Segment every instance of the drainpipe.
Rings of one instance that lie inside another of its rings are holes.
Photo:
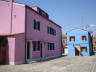
[[[27,57],[26,50],[27,44],[26,46],[27,40],[27,6],[25,6],[25,63],[27,63],[27,58],[26,60]]]
[[[60,45],[61,49],[61,57],[62,55],[62,46],[63,48],[62,43],[62,30],[61,33],[61,39],[60,37],[61,41],[61,47]]]
[[[13,8],[13,4],[14,0],[9,0],[10,4],[10,9],[11,17],[10,15],[11,19],[10,28],[10,35],[12,32],[12,20]]]
[[[9,34],[13,33],[12,32],[12,19],[13,7],[13,1],[15,0],[8,0],[9,4],[10,13],[9,18],[10,16],[10,28],[9,31],[10,29]],[[9,58],[8,59],[8,63],[10,63]],[[9,53],[9,52],[8,51],[8,53]]]

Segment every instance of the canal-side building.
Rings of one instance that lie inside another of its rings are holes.
[[[11,65],[24,63],[38,60],[50,58],[61,56],[61,38],[62,34],[61,30],[61,26],[60,26],[51,20],[49,19],[49,15],[43,10],[38,7],[30,7],[26,5],[17,3],[14,3],[14,1],[11,5],[10,2],[6,1],[0,1],[0,63],[6,63],[11,64]]]
[[[92,40],[90,33],[88,31],[81,29],[74,29],[67,32],[67,38],[68,52],[68,56],[91,56],[93,53]]]

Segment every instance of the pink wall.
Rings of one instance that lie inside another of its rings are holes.
[[[14,3],[13,6],[13,12],[12,25],[12,32],[15,33],[21,33],[25,32],[25,5]]]
[[[16,35],[15,38],[16,38],[15,43],[15,62],[25,62],[25,46],[26,48],[25,43],[25,34],[19,34],[21,35]]]
[[[9,37],[8,38],[8,61],[10,62],[14,62],[15,60],[15,39],[17,39],[13,36]]]
[[[7,57],[9,62],[24,62],[25,60],[25,35],[23,34],[19,35],[11,36],[8,36],[8,57]],[[13,2],[13,7],[12,22],[12,33],[24,33],[25,31],[25,5],[14,3]],[[10,34],[11,26],[11,11],[10,13],[11,9],[11,4],[8,2],[4,1],[0,1],[0,35],[6,34]]]
[[[7,56],[9,62],[19,62],[24,63],[25,61],[25,34],[21,34],[17,35],[8,37],[8,56],[7,54],[8,58]]]
[[[32,8],[28,8],[28,6],[26,10],[25,7],[25,6],[21,4],[14,3],[13,6],[12,24],[12,33],[24,33],[22,34],[8,37],[9,49],[9,61],[12,62],[21,62],[25,61],[25,34],[24,31],[25,33],[25,25],[27,28],[26,32],[27,31],[26,37],[27,35],[27,40],[33,40],[37,41],[35,40],[43,41],[44,43],[44,53],[45,57],[59,55],[61,55],[61,28],[55,24],[54,24],[50,21],[41,16],[32,10]],[[10,4],[7,2],[0,1],[0,24],[1,22],[0,27],[0,34],[3,33],[8,34],[6,33],[10,33],[10,26],[11,28],[10,23],[11,23],[10,16],[11,15],[10,12]],[[41,26],[40,31],[38,31],[34,30],[33,25],[34,19],[38,20],[39,22],[40,20]],[[47,33],[47,26],[49,26],[55,29],[56,31],[56,36],[50,35]],[[55,44],[55,50],[51,51],[48,51],[47,43],[49,42],[54,42]],[[32,58],[40,58],[40,52],[38,51],[34,52],[36,51],[32,52],[33,56],[32,54]],[[27,9],[27,15],[25,13]],[[24,16],[26,15],[26,17]],[[24,19],[26,18],[26,20]]]
[[[30,40],[35,40],[44,41],[45,45],[45,57],[56,55],[60,55],[61,53],[61,28],[59,27],[55,24],[54,24],[43,17],[36,13],[32,10],[30,9],[32,8],[27,8],[27,39]],[[33,23],[34,23],[34,19],[38,20],[38,22],[39,20],[41,25],[40,28],[41,26],[40,31],[34,30]],[[57,34],[55,35],[57,36],[49,35],[47,32],[47,26],[49,26],[55,29]],[[47,42],[54,42],[55,44],[55,50],[51,51],[48,51],[47,44]],[[38,57],[36,58],[40,57],[40,52],[37,51],[32,53],[34,54],[33,57],[34,58]]]
[[[12,33],[20,33],[25,32],[25,9],[24,5],[19,4],[15,3],[13,3],[13,9],[12,22]],[[11,4],[8,2],[4,1],[0,1],[0,34],[4,33],[5,34],[10,34],[11,28]]]
[[[10,33],[10,26],[11,20],[10,15],[11,17],[10,9],[11,11],[10,3],[2,1],[0,1],[0,34],[5,33]]]

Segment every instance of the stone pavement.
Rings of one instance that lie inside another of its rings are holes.
[[[67,56],[65,57],[63,57],[55,59],[42,62],[38,62],[30,64],[26,64],[16,65],[11,66],[13,65],[0,65],[0,72],[96,72],[96,56],[92,56],[80,57],[82,56],[78,57],[79,56],[75,57],[71,57]]]

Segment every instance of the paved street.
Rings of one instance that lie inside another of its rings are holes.
[[[96,56],[84,57],[71,57],[65,56],[67,57],[63,57],[47,61],[42,62],[38,62],[30,64],[25,64],[17,65],[11,66],[13,65],[0,65],[0,72],[96,72]]]

